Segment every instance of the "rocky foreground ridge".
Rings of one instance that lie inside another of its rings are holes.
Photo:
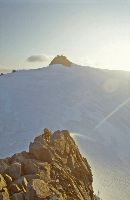
[[[25,152],[18,153],[8,158],[0,160],[0,200],[63,200],[94,200],[93,190],[92,185],[92,175],[90,167],[86,159],[81,155],[77,146],[67,130],[57,131],[52,134],[48,129],[44,129],[44,133],[34,139],[34,142],[30,143],[29,148],[29,152]]]

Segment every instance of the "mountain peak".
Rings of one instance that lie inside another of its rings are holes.
[[[50,65],[57,64],[61,64],[65,66],[70,67],[72,63],[73,62],[69,61],[67,57],[63,55],[58,55],[55,57],[54,58],[51,62]]]

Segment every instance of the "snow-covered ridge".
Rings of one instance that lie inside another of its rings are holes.
[[[94,185],[95,189],[100,191],[102,198],[108,200],[113,199],[124,200],[128,200],[130,196],[130,172],[129,168],[130,164],[130,146],[129,148],[130,140],[130,100],[130,73],[126,72],[116,71],[100,70],[88,67],[74,66],[70,68],[67,68],[61,65],[57,65],[35,70],[22,71],[5,75],[0,77],[0,158],[26,149],[30,140],[34,138],[36,133],[38,134],[46,127],[50,127],[52,131],[58,129],[67,129],[73,133],[83,152],[87,152],[87,156],[92,166],[92,170],[94,173]]]

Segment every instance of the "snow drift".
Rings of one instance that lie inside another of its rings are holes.
[[[61,65],[53,65],[48,67],[35,70],[23,71],[5,75],[0,77],[0,157],[2,158],[25,149],[27,148],[29,141],[42,131],[46,127],[50,127],[52,131],[58,129],[68,129],[76,139],[83,153],[87,155],[91,164],[94,175],[94,185],[95,191],[100,191],[100,195],[103,199],[108,200],[112,199],[125,200],[130,199],[130,125],[130,72],[112,71],[95,69],[87,67],[75,66],[68,68]]]

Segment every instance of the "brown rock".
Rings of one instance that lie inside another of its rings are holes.
[[[50,190],[47,183],[46,183],[42,180],[38,179],[34,179],[29,183],[28,183],[26,195],[26,200],[42,200],[50,196],[51,195]]]
[[[3,174],[8,167],[8,165],[4,160],[0,160],[0,174]]]
[[[27,185],[28,183],[26,178],[23,176],[13,182],[14,183],[22,190],[25,189],[26,191]]]
[[[4,178],[8,186],[11,184],[13,180],[12,179],[8,174],[4,174]]]
[[[27,182],[29,182],[33,179],[39,179],[40,177],[40,175],[38,174],[27,174],[29,175],[24,175],[25,179],[26,177]]]
[[[64,56],[62,55],[58,55],[51,61],[50,65],[57,64],[61,64],[67,67],[70,67],[72,63]]]
[[[47,182],[51,180],[50,175],[50,165],[49,164],[45,162],[46,163],[43,163],[40,169],[38,174],[39,174],[40,179],[45,181],[46,182]]]
[[[39,162],[34,159],[24,159],[22,162],[22,170],[23,174],[34,174],[38,173],[39,168],[37,163]]]
[[[0,191],[7,186],[6,182],[3,176],[0,174]]]
[[[12,194],[20,192],[21,190],[17,184],[13,183],[12,183],[9,188],[10,193]]]
[[[29,150],[29,152],[33,155],[35,159],[46,162],[51,162],[53,160],[53,156],[51,151],[49,150],[48,146],[46,146],[40,143],[34,142],[35,143],[30,143]]]
[[[57,131],[53,134],[47,129],[45,129],[43,134],[35,138],[33,142],[29,145],[29,153],[25,152],[19,153],[10,158],[5,159],[0,162],[0,168],[3,174],[2,176],[1,174],[0,185],[1,190],[0,195],[0,199],[9,200],[9,191],[12,200],[50,200],[94,200],[93,190],[92,185],[92,176],[91,169],[86,159],[82,157],[77,146],[67,130]]]
[[[21,193],[16,193],[11,196],[11,200],[25,200],[25,196],[24,192],[19,192]]]
[[[3,176],[0,174],[0,200],[9,200],[9,195],[8,191],[6,187],[7,185],[5,181]]]
[[[45,128],[44,131],[43,135],[42,135],[45,142],[50,143],[51,133],[51,131],[49,129]]]
[[[72,155],[68,156],[67,163],[67,164],[71,170],[74,170],[75,168],[75,160],[73,156]]]
[[[17,162],[20,163],[25,159],[31,158],[30,157],[30,156],[28,152],[22,151],[24,152],[14,154],[11,159],[11,163]]]
[[[21,175],[21,164],[16,162],[16,163],[11,164],[6,170],[6,174],[7,174],[13,178],[14,179],[16,179],[20,177]]]
[[[0,192],[0,200],[10,200],[9,195],[7,188],[3,188],[3,190],[4,191]]]

